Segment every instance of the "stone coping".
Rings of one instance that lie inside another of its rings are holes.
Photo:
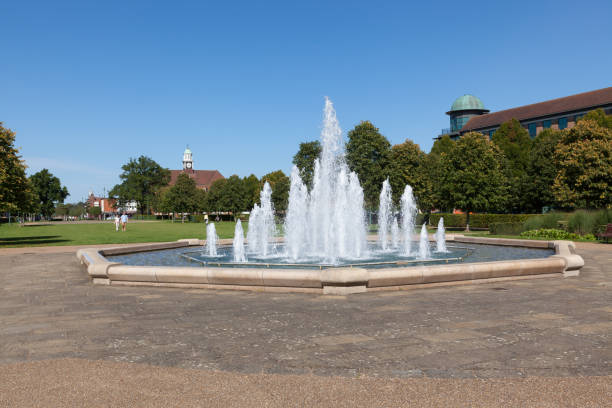
[[[247,290],[271,292],[302,292],[332,294],[346,294],[385,290],[401,290],[450,284],[495,282],[501,280],[547,277],[560,277],[577,276],[585,261],[575,252],[575,244],[570,241],[542,241],[498,238],[470,237],[457,234],[449,235],[446,241],[467,243],[554,249],[555,254],[547,258],[405,267],[368,269],[360,267],[342,267],[318,270],[308,269],[285,269],[159,266],[132,266],[110,261],[104,256],[202,245],[206,242],[196,239],[185,239],[173,242],[111,248],[84,248],[77,251],[77,259],[85,265],[94,284]],[[220,244],[230,244],[232,240],[223,239]]]

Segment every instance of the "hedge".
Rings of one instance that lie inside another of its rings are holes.
[[[519,235],[524,229],[524,223],[491,223],[489,226],[489,230],[490,234],[495,235]]]
[[[470,214],[470,227],[477,228],[489,228],[490,224],[495,223],[524,223],[528,218],[536,216],[538,214],[490,214]],[[466,214],[456,214],[434,213],[430,215],[429,222],[431,226],[436,226],[441,216],[444,218],[444,225],[450,227],[466,227]]]

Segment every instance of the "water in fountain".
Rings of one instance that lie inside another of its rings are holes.
[[[391,244],[393,249],[397,249],[399,245],[399,227],[397,219],[397,217],[393,217],[393,221],[391,227]]]
[[[429,259],[430,257],[430,251],[428,235],[426,224],[425,222],[422,226],[420,235],[419,246],[419,256],[418,254],[419,259]]]
[[[438,223],[438,228],[435,235],[436,243],[436,252],[441,253],[447,253],[448,251],[446,247],[445,237],[445,233],[443,217],[441,217]]]
[[[208,256],[217,256],[217,251],[218,237],[216,232],[215,223],[209,223],[206,228],[206,244],[205,251]]]
[[[416,203],[413,195],[411,186],[407,185],[401,197],[402,232],[401,240],[403,245],[402,249],[403,255],[410,256],[412,251],[412,237],[415,226],[415,221],[417,210]]]
[[[247,260],[245,252],[244,243],[244,234],[240,219],[238,219],[235,228],[233,242],[233,254],[234,262],[246,262]]]
[[[384,182],[381,190],[379,202],[378,223],[378,239],[382,250],[387,250],[389,246],[388,236],[392,212],[391,189],[388,177]]]
[[[322,148],[320,156],[315,162],[312,190],[308,193],[302,188],[303,184],[298,172],[292,172],[292,180],[289,196],[289,207],[287,213],[287,222],[285,226],[286,241],[289,256],[294,259],[311,256],[322,258],[327,262],[337,262],[338,258],[361,258],[367,253],[365,214],[363,206],[363,191],[355,173],[350,172],[346,163],[341,130],[331,101],[326,97],[323,126],[321,134]]]
[[[271,255],[275,249],[275,245],[274,241],[276,234],[276,227],[274,217],[274,208],[271,199],[272,190],[268,182],[265,182],[264,186],[260,194],[260,206],[256,204],[251,212],[249,220],[249,228],[247,233],[248,249],[257,256],[261,256],[265,257]]]

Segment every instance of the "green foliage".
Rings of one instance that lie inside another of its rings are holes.
[[[101,208],[96,206],[92,206],[87,209],[88,214],[91,216],[96,217],[100,215],[101,213]]]
[[[251,174],[250,176],[243,178],[243,182],[245,198],[245,201],[244,205],[246,210],[249,210],[253,208],[255,203],[259,203],[260,187],[260,181],[255,175]]]
[[[153,203],[158,201],[157,196],[161,188],[167,185],[170,179],[170,171],[162,167],[151,158],[145,156],[141,156],[137,159],[132,159],[126,164],[122,166],[123,173],[120,176],[122,183],[114,186],[109,195],[118,199],[119,206],[123,206],[128,202],[132,200],[136,201],[139,212],[144,215],[145,210],[150,210]]]
[[[360,183],[364,191],[364,199],[366,208],[372,210],[378,208],[380,190],[383,183],[387,176],[391,146],[389,142],[370,121],[361,121],[355,128],[348,132],[348,142],[346,146],[346,157],[349,168],[357,174]]]
[[[472,132],[464,135],[455,143],[452,150],[447,154],[442,154],[440,163],[441,171],[441,181],[438,187],[442,201],[447,208],[460,208],[466,212],[486,212],[503,210],[508,198],[507,178],[502,166],[503,156],[499,148],[480,133]]]
[[[563,230],[555,229],[540,229],[536,230],[532,230],[526,231],[520,234],[520,237],[524,238],[537,239],[560,240],[595,240],[595,238],[592,234],[588,234],[584,236],[580,236],[579,234],[568,232]]]
[[[406,185],[409,184],[412,188],[420,209],[427,212],[431,210],[433,206],[433,188],[431,179],[427,173],[427,165],[426,167],[427,156],[418,145],[407,139],[404,143],[393,146],[391,150],[389,167],[387,171],[389,175],[389,179],[393,194],[393,202],[398,203]]]
[[[224,211],[223,204],[223,199],[224,189],[228,179],[220,179],[213,182],[206,196],[205,206],[204,210],[208,212],[215,212]]]
[[[553,183],[552,190],[555,198],[561,207],[572,208],[612,208],[612,130],[601,127],[593,120],[582,120],[575,127],[564,133],[557,147],[554,157],[558,172]]]
[[[557,174],[557,170],[554,159],[557,146],[565,131],[561,131],[552,129],[545,129],[537,135],[533,141],[529,156],[529,160],[526,173],[528,182],[526,186],[524,198],[525,206],[526,210],[534,212],[541,212],[542,208],[546,206],[550,207],[555,204],[555,199],[551,187]]]
[[[577,121],[579,122],[589,120],[596,122],[598,126],[612,130],[612,115],[606,115],[603,109],[601,108],[590,111]]]
[[[312,181],[314,174],[314,161],[320,156],[322,148],[319,141],[301,143],[298,151],[293,158],[293,164],[297,166],[300,172],[300,176],[305,185],[310,189],[312,186]]]
[[[288,204],[288,200],[290,185],[290,179],[280,170],[269,173],[263,176],[260,182],[262,188],[266,181],[269,183],[272,190],[272,194],[271,199],[274,205],[275,210],[281,212],[286,211]]]
[[[513,223],[491,223],[489,226],[489,231],[491,235],[517,235],[524,231],[523,224],[515,222]]]
[[[52,216],[55,210],[55,205],[58,203],[63,203],[64,200],[69,194],[66,187],[62,187],[59,179],[51,174],[47,169],[43,169],[30,177],[30,182],[32,186],[34,194],[36,206],[41,214],[47,218]]]
[[[597,217],[595,212],[588,211],[582,210],[578,210],[571,215],[568,221],[568,231],[582,235],[593,233],[597,225]]]
[[[448,154],[453,148],[455,142],[447,135],[445,135],[435,141],[431,149],[429,154],[432,155],[439,156],[443,154]]]
[[[562,213],[552,212],[547,214],[543,215],[534,216],[529,218],[525,221],[523,226],[524,230],[547,229],[554,229],[558,228],[559,222],[566,218]]]
[[[163,192],[161,202],[161,207],[165,212],[186,213],[191,213],[196,211],[200,205],[199,202],[200,195],[196,186],[196,182],[185,173],[181,173],[178,177],[176,183],[168,189]]]
[[[19,150],[14,147],[15,133],[9,129],[2,126],[2,122],[0,122],[0,212],[6,212],[31,211],[33,204],[33,196],[32,187],[25,173],[25,165],[18,154]]]
[[[536,217],[538,215],[528,214],[503,214],[481,213],[470,214],[470,226],[474,228],[490,228],[490,225],[494,223],[523,223],[532,217]],[[440,218],[443,217],[445,226],[458,228],[466,226],[467,218],[466,214],[431,213],[429,219],[429,225],[437,225]]]
[[[246,204],[246,195],[243,181],[236,175],[230,176],[224,186],[222,193],[221,206],[226,210],[231,211],[235,218],[238,216],[240,212],[247,209]]]

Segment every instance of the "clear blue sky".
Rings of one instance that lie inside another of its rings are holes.
[[[571,1],[460,2],[310,1],[190,1],[155,2],[149,1],[48,1],[40,2],[0,0],[0,93],[0,121],[17,132],[17,144],[32,173],[46,167],[69,188],[69,202],[79,201],[92,189],[99,195],[119,182],[120,166],[131,158],[146,154],[165,167],[178,170],[186,144],[193,150],[195,169],[218,169],[225,175],[261,175],[279,168],[287,173],[300,142],[318,140],[325,95],[333,100],[344,132],[363,120],[371,120],[394,145],[410,138],[428,152],[439,130],[448,126],[447,111],[455,98],[466,93],[477,95],[491,111],[504,109],[612,85],[612,1],[579,2]]]

